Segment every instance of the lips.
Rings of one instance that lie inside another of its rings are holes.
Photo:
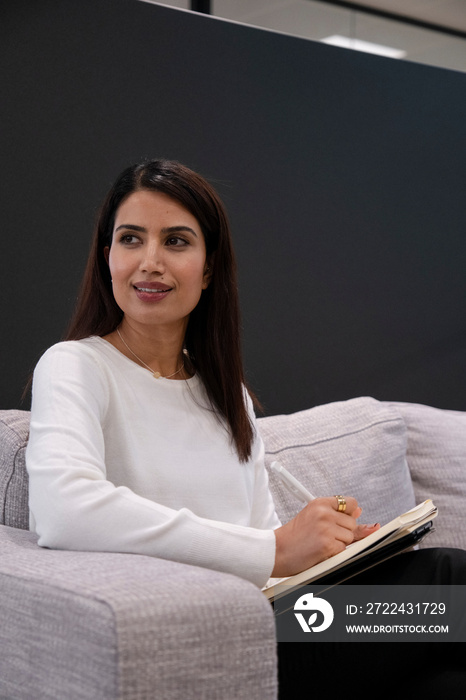
[[[169,291],[172,289],[170,286],[160,282],[140,281],[142,282],[137,282],[132,286],[138,291],[150,293],[155,293],[159,292],[160,293]]]
[[[135,286],[135,289],[140,292],[151,293],[162,293],[170,291],[170,289],[152,288],[150,288]]]
[[[153,282],[141,281],[133,284],[137,298],[142,302],[149,303],[159,302],[166,298],[169,295],[173,288],[161,282]]]

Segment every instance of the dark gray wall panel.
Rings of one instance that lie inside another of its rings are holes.
[[[3,341],[0,348],[2,407],[17,407],[26,377],[43,349],[60,339],[73,305],[98,204],[115,175],[129,163],[149,155],[176,158],[201,171],[218,187],[230,211],[239,261],[247,373],[268,414],[298,410],[316,404],[362,395],[466,409],[464,370],[466,363],[466,248],[464,198],[466,179],[466,76],[461,73],[375,57],[132,0],[17,0],[1,10],[0,32],[2,119],[0,136],[2,236],[0,325]]]

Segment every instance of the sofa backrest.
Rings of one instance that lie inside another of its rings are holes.
[[[0,414],[0,524],[22,529],[29,529],[28,490],[28,480],[25,463],[25,452],[29,431],[30,414],[26,411],[14,410],[2,410]]]
[[[363,510],[361,522],[384,524],[415,505],[415,496],[406,457],[407,445],[407,429],[399,410],[369,397],[361,397],[346,401],[331,403],[288,415],[275,416],[259,419],[259,429],[264,441],[271,490],[275,501],[278,515],[282,522],[286,522],[302,508],[303,504],[282,487],[276,475],[270,471],[270,464],[276,459],[316,496],[330,496],[341,493],[354,496]]]
[[[363,509],[362,522],[385,522],[430,497],[438,508],[438,515],[434,522],[434,529],[422,543],[421,547],[455,547],[466,549],[466,517],[464,507],[466,500],[466,412],[446,410],[412,403],[381,402],[371,398],[363,397],[347,401],[328,404],[285,416],[275,416],[258,420],[264,441],[271,488],[280,518],[285,522],[303,506],[281,487],[270,468],[272,460],[278,460],[315,495],[333,495],[341,492],[355,496]]]
[[[466,517],[463,510],[466,497],[466,412],[452,411],[409,403],[381,402],[369,397],[328,404],[292,414],[258,419],[259,430],[264,440],[271,489],[280,519],[285,522],[294,516],[302,506],[281,484],[270,470],[271,461],[278,460],[315,495],[353,494],[363,508],[362,522],[385,522],[427,498],[432,498],[439,509],[434,531],[421,546],[445,546],[466,548]],[[25,463],[25,451],[29,430],[29,411],[3,410],[0,414],[0,524],[22,529],[29,528],[28,481]]]
[[[466,412],[449,410],[419,404],[392,402],[390,406],[400,413],[407,427],[407,457],[417,502],[432,498],[439,511],[434,524],[436,530],[424,541],[424,547],[445,546],[466,549]]]

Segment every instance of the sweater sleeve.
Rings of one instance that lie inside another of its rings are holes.
[[[105,447],[102,426],[105,422],[109,397],[104,370],[92,353],[72,341],[53,346],[39,361],[34,374],[30,434],[26,455],[30,484],[31,528],[39,535],[39,545],[59,549],[135,553],[164,558],[235,574],[249,580],[262,588],[273,569],[275,554],[275,538],[270,520],[258,518],[253,528],[200,517],[186,508],[175,510],[141,496],[124,486],[116,486],[106,478]],[[258,499],[264,486],[259,484]]]

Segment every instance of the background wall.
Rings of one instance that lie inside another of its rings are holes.
[[[98,205],[115,176],[128,164],[145,157],[163,156],[178,159],[199,170],[217,186],[230,212],[239,260],[247,375],[269,414],[295,411],[320,403],[364,395],[466,410],[465,366],[466,362],[466,246],[464,204],[466,177],[466,76],[462,73],[371,56],[134,0],[17,0],[1,10],[0,39],[2,126],[0,135],[2,248],[1,259],[2,301],[0,315],[1,408],[21,407],[21,391],[40,353],[60,338],[72,310]]]

